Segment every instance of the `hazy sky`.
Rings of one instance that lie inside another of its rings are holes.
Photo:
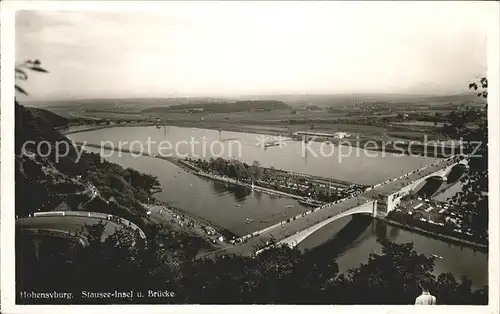
[[[32,74],[25,86],[33,99],[53,98],[142,97],[290,93],[417,93],[426,92],[453,93],[466,91],[468,81],[486,72],[486,7],[480,2],[366,3],[315,2],[268,3],[262,2],[240,3],[234,2],[217,4],[188,2],[167,4],[161,10],[95,11],[23,11],[16,13],[16,61],[32,57],[39,58],[51,74]]]

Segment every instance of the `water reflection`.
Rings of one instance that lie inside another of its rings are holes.
[[[396,239],[396,237],[397,239],[400,233],[400,229],[398,228],[393,227],[389,227],[390,231],[389,233],[390,239],[391,241]]]
[[[441,177],[431,177],[425,181],[425,183],[422,188],[418,190],[416,194],[422,197],[428,197],[436,193],[443,184],[443,181]]]
[[[324,243],[311,249],[310,252],[314,254],[321,254],[321,256],[328,258],[334,258],[347,251],[350,247],[354,247],[358,242],[366,239],[372,234],[371,230],[374,222],[371,217],[364,215],[354,215],[350,217],[348,222],[337,232],[332,235],[331,232],[328,240]],[[331,224],[335,225],[335,221]]]
[[[211,181],[210,187],[214,190],[214,192],[218,195],[224,194],[226,192],[226,188],[225,187],[222,183],[215,181]],[[207,181],[209,181],[208,179]]]
[[[271,200],[275,200],[281,198],[279,196],[272,194],[269,195],[269,196]]]
[[[365,216],[366,221],[356,220],[356,216],[363,217],[362,215],[355,215],[350,218],[340,219],[322,228],[327,230],[319,230],[299,244],[299,249],[304,250],[308,249],[312,252],[318,252],[323,257],[335,259],[342,273],[367,261],[370,253],[381,254],[380,240],[385,239],[398,243],[413,243],[415,250],[419,253],[429,256],[436,254],[444,257],[435,261],[435,268],[434,273],[437,275],[444,272],[450,272],[457,277],[464,274],[472,280],[474,288],[488,283],[488,258],[487,254],[465,247],[430,238],[388,225],[381,221],[373,220],[370,216]]]
[[[380,221],[377,220],[373,222],[375,225],[375,233],[378,241],[379,240],[387,240],[387,225],[383,223]]]
[[[238,202],[242,202],[251,194],[251,190],[247,189],[243,187],[234,186],[232,187],[228,187],[228,189],[235,198],[236,201]]]
[[[255,190],[253,194],[256,199],[260,202],[262,199],[262,193],[258,192],[255,192]]]
[[[210,180],[211,182],[210,186],[214,191],[217,195],[226,194],[231,194],[234,198],[236,202],[243,203],[246,199],[252,192],[252,191],[244,187],[232,185],[227,185],[223,183],[215,181]]]
[[[464,173],[465,175],[466,168],[464,165],[460,164],[453,167],[450,172],[447,176],[447,183],[450,184],[457,182],[463,175]]]

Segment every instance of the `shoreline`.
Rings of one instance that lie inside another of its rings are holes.
[[[269,188],[263,187],[259,185],[252,185],[248,183],[242,182],[229,177],[222,177],[218,175],[207,173],[199,169],[195,166],[179,158],[178,160],[171,161],[176,164],[185,169],[191,173],[198,176],[225,183],[229,184],[243,187],[263,193],[271,195],[275,195],[284,198],[289,198],[298,200],[300,203],[315,207],[320,206],[323,204],[314,204],[307,201],[307,198],[297,195]],[[161,156],[157,158],[163,159]]]
[[[154,195],[151,195],[155,202],[155,203],[165,207],[170,210],[176,214],[181,216],[185,216],[201,225],[205,225],[210,227],[228,239],[232,237],[238,238],[238,236],[230,231],[208,220],[198,216],[171,204],[168,202],[157,199]]]
[[[488,245],[475,242],[435,232],[423,229],[422,228],[405,224],[399,222],[385,217],[377,217],[375,218],[388,224],[405,230],[413,232],[439,240],[441,240],[449,244],[458,245],[462,245],[470,248],[475,249],[483,253],[488,253]]]
[[[441,159],[453,156],[456,148],[451,148],[441,147],[439,152],[436,146],[423,147],[414,141],[401,139],[398,145],[404,142],[403,146],[398,146],[390,142],[385,142],[380,140],[366,139],[352,139],[334,140],[322,137],[311,137],[309,141],[320,143],[328,142],[334,145],[356,147],[360,149],[385,153],[412,156],[428,157]],[[295,141],[302,141],[296,138],[287,131],[280,131],[271,129],[260,129],[242,126],[211,125],[189,122],[169,121],[169,126],[213,130],[220,130],[230,132],[256,134],[274,136],[283,136],[283,133],[288,133],[286,137],[290,137]],[[119,124],[100,126],[89,126],[89,128],[71,131],[59,130],[64,135],[87,132],[104,129],[119,127],[132,127],[159,126],[153,122],[143,122],[145,123],[123,124]],[[377,144],[375,148],[370,144],[367,148],[367,143]],[[409,150],[417,150],[416,152],[408,151]],[[160,127],[167,126],[162,124]],[[447,153],[446,150],[452,150]],[[459,153],[467,153],[463,151]]]
[[[454,237],[429,231],[418,227],[403,224],[391,219],[379,217],[377,218],[389,224],[417,233],[434,238],[436,238],[452,244],[462,244],[469,247],[475,248],[483,252],[487,252],[488,246],[486,245]],[[251,188],[246,184],[239,182],[231,182],[220,179],[219,180],[211,176],[206,175],[202,175],[196,170],[191,168],[192,165],[186,167],[187,162],[183,162],[183,160],[170,157],[163,157],[142,152],[141,155],[148,157],[156,158],[168,161],[175,165],[191,172],[192,174],[204,177],[209,179],[216,180],[241,186]],[[162,201],[158,200],[160,203],[164,203],[173,209],[179,210],[179,211],[188,216],[205,221],[204,219],[193,214]],[[212,222],[207,222],[211,225],[218,231],[222,233],[233,234],[233,233],[224,228],[223,228]],[[86,145],[89,147],[93,147],[102,148],[98,145],[78,142],[74,142],[75,145]],[[122,149],[123,152],[130,153],[139,153],[130,150]],[[111,147],[104,147],[105,149],[112,150],[117,150],[117,148]],[[275,191],[278,196],[281,196],[281,193],[288,194],[279,191]],[[315,207],[317,206],[312,204],[310,205]],[[262,191],[261,192],[266,193],[266,191]],[[267,190],[271,191],[271,189],[267,189]]]
[[[287,198],[292,198],[297,200],[304,204],[315,207],[323,204],[315,204],[307,201],[305,197],[257,185],[252,185],[228,177],[226,178],[204,172],[184,160],[174,157],[165,157],[142,152],[137,152],[123,148],[119,149],[114,147],[102,147],[96,144],[77,142],[72,142],[77,146],[85,146],[96,148],[104,148],[108,150],[118,151],[131,154],[139,154],[143,156],[165,160],[170,162],[177,166],[186,170],[195,175],[222,182],[247,188],[271,195],[276,195]],[[294,173],[296,175],[301,175],[310,178],[328,180],[330,178],[322,178],[310,175]],[[353,183],[332,179],[330,180],[340,184]],[[155,187],[159,190],[153,193],[161,192],[162,187]]]
[[[188,216],[190,219],[202,222],[204,224],[210,226],[221,234],[227,237],[238,237],[237,235],[213,222],[207,220],[201,217],[195,215],[185,210],[180,208],[173,205],[168,202],[160,200],[154,196],[156,194],[162,192],[163,187],[152,187],[150,194],[153,199],[158,203],[169,208],[170,209],[180,215]],[[175,158],[169,157],[160,158],[157,156],[152,155],[142,152],[140,156],[162,159],[170,162],[177,166],[179,166]],[[87,145],[88,147],[101,148],[99,145],[86,143],[77,142],[72,142],[77,146]],[[120,151],[127,153],[133,154],[138,152],[123,149]],[[105,149],[110,150],[117,150],[116,148],[108,147],[104,147]]]

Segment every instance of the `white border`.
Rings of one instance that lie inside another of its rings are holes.
[[[489,7],[490,16],[486,17],[491,24],[488,38],[489,126],[489,150],[490,218],[489,222],[490,238],[489,265],[489,306],[442,306],[425,308],[412,306],[265,306],[249,306],[245,305],[223,306],[208,305],[204,306],[190,305],[128,305],[56,306],[22,306],[14,304],[14,223],[14,166],[13,162],[14,140],[13,134],[14,126],[14,53],[15,42],[14,31],[15,27],[14,18],[15,11],[20,9],[47,10],[63,9],[70,10],[125,10],[149,9],[158,10],[173,3],[149,2],[130,2],[108,1],[97,2],[85,1],[64,2],[56,1],[3,1],[1,5],[1,154],[1,248],[0,260],[1,264],[1,313],[86,313],[92,311],[115,313],[135,313],[139,311],[151,313],[162,313],[166,311],[178,313],[195,313],[201,311],[208,313],[252,313],[259,311],[298,313],[312,309],[318,312],[329,313],[333,310],[337,313],[346,313],[366,311],[373,313],[447,313],[499,313],[499,279],[498,275],[499,249],[499,212],[499,143],[500,138],[498,121],[499,115],[499,57],[500,53],[499,44],[499,2],[487,2],[482,4]],[[227,3],[210,3],[212,10],[222,6],[240,4],[235,2]],[[185,6],[201,5],[194,1],[181,4]],[[268,2],[259,5],[273,5]]]

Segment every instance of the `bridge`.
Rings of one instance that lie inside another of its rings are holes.
[[[431,178],[438,178],[442,180],[446,180],[449,173],[456,167],[468,167],[468,160],[457,156],[454,156],[431,165],[426,166],[422,168],[394,179],[375,185],[372,190],[366,191],[366,195],[371,197],[377,199],[378,203],[377,210],[378,215],[386,216],[390,212],[394,210],[404,196],[414,193],[424,182]]]
[[[297,245],[304,240],[310,235],[317,231],[321,228],[336,220],[340,219],[344,217],[349,216],[356,214],[372,214],[376,212],[377,201],[366,201],[366,202],[358,206],[349,209],[332,216],[303,230],[280,241],[278,244],[287,244],[292,247]]]
[[[388,180],[368,188],[361,194],[324,205],[252,233],[240,238],[241,243],[233,246],[229,246],[213,253],[212,255],[222,255],[231,254],[250,255],[254,253],[259,253],[275,244],[286,244],[292,247],[296,246],[312,234],[332,222],[344,217],[357,214],[366,214],[375,217],[384,217],[396,207],[404,196],[413,193],[419,185],[430,178],[439,177],[444,179],[455,166],[467,166],[467,159],[459,156],[454,156],[421,168],[393,179]]]

